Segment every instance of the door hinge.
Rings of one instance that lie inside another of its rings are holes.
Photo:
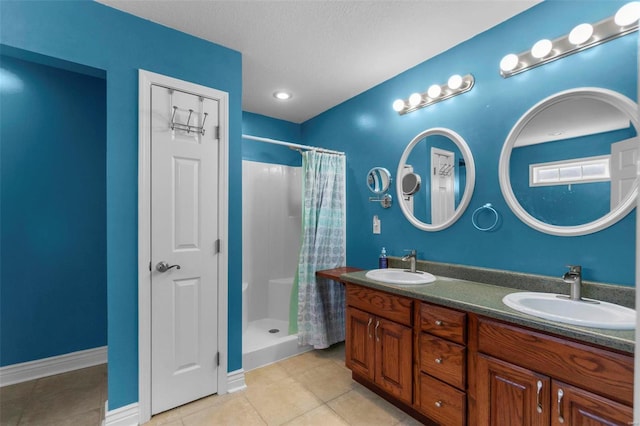
[[[215,138],[219,140],[220,138],[220,126],[216,126],[215,129]]]
[[[215,358],[216,366],[220,367],[220,352],[217,352]]]
[[[214,254],[219,254],[221,250],[220,246],[221,244],[221,240],[219,239],[217,239],[214,244]]]

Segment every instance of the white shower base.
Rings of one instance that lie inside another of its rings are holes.
[[[297,335],[288,335],[288,322],[276,319],[266,318],[249,322],[243,336],[243,370],[248,371],[312,350],[313,346],[298,346],[298,339]],[[278,333],[270,333],[269,330],[278,329]]]

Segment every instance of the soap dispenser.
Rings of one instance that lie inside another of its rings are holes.
[[[384,269],[388,268],[388,261],[385,247],[382,247],[382,248],[379,259],[379,269]]]

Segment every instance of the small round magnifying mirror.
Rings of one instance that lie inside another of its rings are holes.
[[[415,173],[411,172],[405,175],[402,179],[402,187],[403,195],[408,196],[412,195],[416,193],[420,190],[421,183],[421,179],[419,175]]]
[[[389,171],[385,168],[380,167],[376,167],[371,169],[368,173],[367,178],[367,185],[370,191],[376,194],[383,194],[387,192],[389,188],[391,181],[391,175]]]

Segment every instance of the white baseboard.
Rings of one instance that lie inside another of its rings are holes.
[[[105,418],[101,426],[137,426],[139,423],[139,407],[137,402],[117,409],[112,411],[108,411],[108,400],[105,404]],[[243,369],[239,369],[227,374],[228,381],[227,392],[232,393],[246,389],[245,378],[245,373]]]
[[[106,363],[107,361],[107,346],[79,351],[43,359],[0,367],[0,387],[23,382],[88,367]]]
[[[228,373],[227,376],[227,392],[232,393],[246,389],[245,377],[245,373],[243,369],[239,369]]]
[[[137,402],[119,408],[111,411],[107,411],[108,401],[105,404],[105,411],[106,413],[104,421],[102,423],[103,426],[138,426],[139,422],[139,408]]]

